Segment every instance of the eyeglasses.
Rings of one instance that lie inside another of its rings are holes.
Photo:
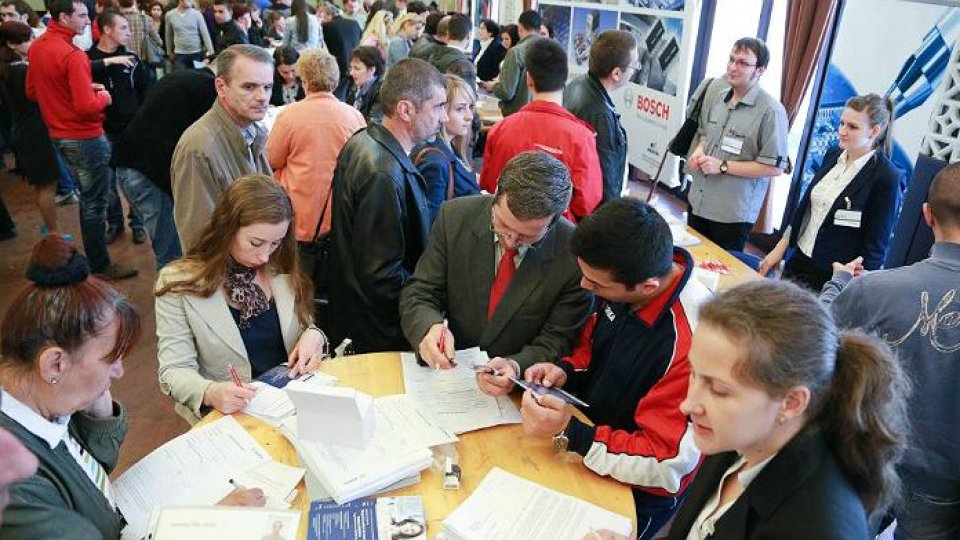
[[[527,235],[508,230],[504,226],[496,214],[496,210],[491,209],[491,221],[490,230],[497,236],[499,240],[507,240],[522,246],[530,246],[541,240],[547,233],[555,221],[553,220],[539,232],[534,235]]]
[[[742,68],[756,67],[758,64],[751,64],[743,60],[730,56],[728,60],[728,65],[735,64],[737,67]]]
[[[621,68],[624,72],[628,69],[632,69],[636,71],[642,71],[642,66],[637,64],[629,64],[625,66],[621,66]]]

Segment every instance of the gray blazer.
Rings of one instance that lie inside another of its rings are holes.
[[[562,217],[537,246],[528,250],[492,318],[487,320],[488,301],[496,269],[494,235],[491,229],[492,195],[477,195],[450,200],[442,205],[427,246],[411,279],[405,285],[400,299],[401,324],[405,336],[415,351],[431,326],[447,318],[458,349],[479,346],[493,356],[512,357],[524,368],[537,362],[552,361],[571,353],[592,302],[592,295],[579,286],[581,275],[575,259],[568,249],[574,226]]]
[[[225,292],[221,289],[206,298],[180,294],[168,293],[155,299],[156,327],[158,347],[159,379],[161,390],[175,400],[177,412],[193,425],[210,410],[202,404],[205,390],[214,382],[231,380],[227,364],[232,363],[244,381],[251,381],[251,368],[248,356],[238,328],[229,310]],[[306,327],[301,326],[296,315],[293,286],[287,273],[270,277],[270,285],[276,305],[285,348],[289,354],[295,346]],[[182,279],[184,271],[175,263],[162,268],[157,280],[158,288],[169,282]]]

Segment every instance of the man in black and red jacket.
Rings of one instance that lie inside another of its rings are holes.
[[[678,407],[686,395],[690,370],[687,356],[699,306],[712,293],[692,277],[694,262],[688,251],[674,247],[668,224],[656,211],[637,199],[618,199],[607,203],[580,222],[571,243],[583,275],[580,285],[602,299],[582,330],[580,344],[571,356],[552,363],[538,363],[525,370],[525,381],[566,389],[587,403],[593,427],[577,420],[561,398],[525,393],[521,404],[526,435],[552,438],[558,451],[574,451],[584,456],[583,464],[597,473],[633,486],[639,539],[652,538],[674,513],[701,460],[693,439],[692,428]],[[516,376],[515,365],[497,360],[490,363],[496,374],[478,374],[478,385],[489,394],[507,393],[514,386],[507,376]]]

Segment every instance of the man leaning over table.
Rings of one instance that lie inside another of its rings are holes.
[[[699,307],[711,294],[692,274],[695,262],[688,252],[673,245],[669,226],[654,209],[640,201],[626,198],[608,202],[579,224],[572,238],[572,250],[583,274],[581,286],[599,297],[595,310],[583,328],[580,341],[573,354],[554,363],[542,362],[525,369],[525,380],[571,391],[590,405],[585,411],[596,425],[590,426],[573,417],[563,401],[553,396],[536,397],[529,391],[523,395],[521,411],[526,435],[536,437],[552,437],[558,452],[572,451],[584,455],[583,464],[596,473],[632,485],[636,511],[638,539],[652,538],[677,510],[700,462],[700,454],[694,443],[691,425],[678,407],[686,395],[690,370],[687,357]],[[497,374],[478,374],[478,386],[489,395],[508,393],[514,386],[507,376],[517,377],[515,366],[496,358],[489,363]]]
[[[451,368],[455,350],[477,346],[517,370],[569,354],[589,311],[593,295],[579,287],[580,273],[569,246],[573,225],[561,216],[570,199],[573,188],[566,165],[542,151],[522,152],[507,163],[501,175],[496,194],[464,197],[443,203],[425,251],[401,295],[401,324],[405,337],[428,365]],[[449,326],[445,331],[443,324],[445,317]]]
[[[699,120],[698,136],[700,141],[687,160],[687,167],[695,179],[689,193],[690,209],[688,224],[706,237],[726,250],[742,251],[763,204],[771,177],[779,176],[787,164],[787,144],[788,122],[784,108],[777,99],[761,89],[758,83],[770,60],[769,50],[762,40],[754,38],[741,38],[735,42],[726,67],[725,85],[707,83],[696,94],[707,92]]]

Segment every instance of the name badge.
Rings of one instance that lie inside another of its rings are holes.
[[[862,211],[844,210],[838,210],[835,212],[834,223],[837,226],[856,228],[861,228]]]
[[[721,142],[721,150],[730,154],[737,155],[741,154],[743,143],[744,142],[743,138],[739,138],[728,136],[724,136]]]

